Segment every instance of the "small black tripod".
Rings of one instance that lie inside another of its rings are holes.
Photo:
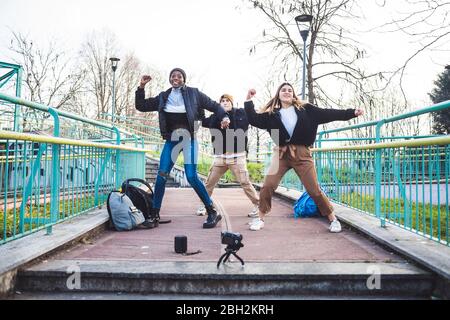
[[[242,258],[239,257],[236,253],[239,248],[237,249],[232,247],[228,245],[225,249],[226,252],[221,256],[217,264],[217,268],[219,268],[221,262],[225,263],[227,261],[231,254],[234,256],[241,262],[242,266],[245,264]],[[243,246],[243,245],[244,244],[240,245]]]

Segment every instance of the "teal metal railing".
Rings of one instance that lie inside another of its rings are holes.
[[[117,186],[117,178],[120,182],[129,177],[144,177],[145,171],[145,150],[121,145],[115,145],[86,141],[12,132],[0,130],[0,172],[1,182],[0,203],[0,244],[13,240],[44,228],[51,234],[53,224],[73,217],[104,203],[107,194]]]
[[[22,76],[23,70],[21,66],[19,65],[3,62],[0,61],[0,88],[4,88],[7,84],[11,84],[13,80],[15,80],[13,88],[5,88],[8,90],[13,90],[16,97],[20,97],[22,89]],[[12,119],[6,126],[4,121],[0,121],[0,129],[12,124],[12,131],[19,131],[19,125],[20,107],[16,105],[14,108],[14,112],[12,112]],[[4,120],[8,118],[2,110],[1,100],[0,102],[0,119]]]
[[[386,222],[395,224],[409,230],[430,238],[444,244],[449,245],[449,220],[450,136],[442,136],[435,138],[427,138],[404,141],[369,144],[371,145],[328,148],[318,148],[313,150],[315,154],[322,153],[321,164],[321,185],[325,190],[330,198],[337,202],[368,213],[380,219],[380,225],[385,226]],[[381,154],[380,168],[377,168],[377,154]],[[381,178],[377,184],[377,172]]]
[[[145,178],[145,154],[143,149],[135,149],[144,146],[142,138],[134,134],[109,124],[93,120],[16,97],[0,93],[0,113],[4,121],[0,123],[1,128],[5,129],[0,137],[0,207],[1,243],[11,240],[47,226],[47,232],[51,232],[51,227],[54,223],[85,211],[102,202],[105,192],[118,188],[123,180],[130,177]],[[26,139],[19,137],[13,141],[5,137],[12,134],[25,134]],[[65,145],[58,140],[51,144],[51,139],[62,138],[69,139]],[[10,124],[17,122],[17,131]],[[33,135],[27,135],[24,130],[28,131]],[[140,151],[141,157],[135,153]]]
[[[0,93],[0,102],[5,107],[10,107],[10,114],[14,114],[14,110],[20,109],[20,112],[14,116],[19,119],[19,132],[23,132],[27,128],[26,132],[57,137],[94,141],[98,142],[113,143],[117,145],[132,145],[135,147],[143,147],[143,139],[135,134],[106,123],[86,118],[61,110],[15,97]],[[116,177],[117,185],[122,180],[118,177]],[[118,163],[122,160],[116,157]],[[12,131],[14,128],[5,128]],[[115,174],[119,175],[119,171]]]
[[[314,155],[319,182],[332,200],[352,207],[370,214],[380,219],[381,226],[392,223],[449,246],[449,181],[450,177],[449,136],[383,136],[382,129],[385,124],[429,113],[450,108],[450,100],[426,108],[385,119],[336,129],[319,132]],[[304,187],[292,170],[283,179],[281,185],[288,188],[304,191]],[[351,136],[353,131],[365,127],[370,127],[375,135],[356,139]],[[348,132],[350,137],[333,137],[325,139],[326,134]]]

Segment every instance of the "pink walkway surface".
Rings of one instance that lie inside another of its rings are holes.
[[[221,243],[221,231],[225,230],[242,233],[244,246],[237,253],[247,262],[313,262],[398,262],[402,259],[389,252],[362,236],[346,228],[339,234],[329,233],[327,219],[320,218],[294,219],[291,205],[279,199],[274,199],[272,212],[266,219],[265,228],[260,231],[249,231],[247,223],[250,219],[246,215],[251,211],[252,205],[241,189],[216,189],[212,197],[225,218],[214,229],[202,229],[202,223],[206,217],[196,216],[195,212],[200,203],[199,199],[191,188],[185,189],[167,189],[160,217],[172,219],[172,223],[164,224],[154,229],[146,229],[123,232],[106,231],[87,243],[81,244],[59,254],[55,259],[102,260],[186,261],[216,261],[224,252],[224,247]],[[175,235],[186,235],[188,239],[188,252],[201,251],[201,253],[190,255],[175,254],[174,249],[174,239]]]

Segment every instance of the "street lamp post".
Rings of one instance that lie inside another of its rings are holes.
[[[302,100],[305,100],[305,94],[306,72],[306,41],[308,37],[311,23],[313,16],[311,15],[303,14],[305,15],[300,15],[295,17],[295,20],[301,36],[303,40],[303,69],[302,90]]]
[[[115,123],[115,105],[116,101],[115,94],[115,72],[117,69],[118,63],[120,60],[119,58],[111,57],[109,60],[111,61],[111,65],[113,73],[112,95],[112,122]]]

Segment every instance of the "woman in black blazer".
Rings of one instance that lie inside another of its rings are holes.
[[[264,227],[264,217],[271,209],[271,199],[283,176],[289,169],[293,168],[307,191],[316,203],[321,214],[330,220],[329,232],[341,232],[340,224],[333,212],[333,208],[329,200],[320,189],[314,162],[311,154],[310,147],[314,142],[319,124],[340,120],[349,120],[363,114],[363,110],[359,109],[336,110],[332,109],[321,109],[296,97],[292,84],[284,83],[278,89],[275,96],[265,105],[259,113],[255,111],[252,99],[257,92],[253,89],[248,90],[247,100],[244,105],[250,125],[267,130],[276,144],[269,169],[260,193],[259,218],[255,219],[250,226],[250,230],[258,231]]]

